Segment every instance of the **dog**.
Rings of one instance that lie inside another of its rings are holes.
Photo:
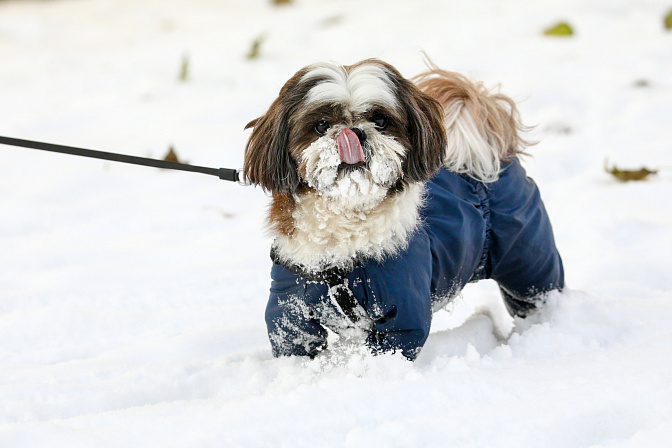
[[[432,312],[445,306],[468,283],[483,279],[495,279],[510,314],[524,318],[543,305],[545,293],[564,288],[564,271],[547,214],[535,183],[527,177],[519,161],[527,144],[521,137],[523,127],[514,101],[460,75],[430,65],[429,70],[409,81],[390,64],[373,58],[347,66],[321,62],[303,68],[287,81],[266,113],[246,126],[253,129],[246,144],[243,176],[272,195],[266,225],[273,240],[270,296],[265,315],[273,356],[315,356],[325,350],[330,332],[341,335],[361,334],[363,343],[374,353],[399,352],[411,361],[416,358],[429,334]]]

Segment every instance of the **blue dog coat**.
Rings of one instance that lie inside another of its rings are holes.
[[[561,258],[556,248],[550,222],[535,183],[527,177],[518,160],[503,163],[499,180],[485,184],[463,175],[455,174],[443,169],[426,185],[427,195],[421,214],[422,222],[412,236],[405,250],[380,262],[365,261],[345,276],[350,290],[372,320],[375,327],[366,340],[373,353],[399,351],[410,360],[415,358],[428,337],[433,308],[444,304],[459,293],[467,283],[483,279],[496,280],[510,314],[523,317],[540,303],[545,292],[564,288],[564,273]],[[314,356],[326,347],[327,328],[338,328],[340,313],[329,297],[327,284],[308,281],[276,262],[271,269],[272,284],[265,318],[274,356]]]

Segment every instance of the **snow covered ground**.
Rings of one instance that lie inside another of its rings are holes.
[[[518,101],[525,123],[535,126],[529,137],[540,141],[523,164],[540,186],[564,260],[570,291],[556,296],[539,321],[524,323],[507,319],[493,283],[471,284],[449,312],[437,313],[428,343],[415,364],[394,356],[373,357],[341,349],[317,360],[272,359],[263,320],[269,282],[269,240],[261,234],[267,199],[263,192],[200,175],[170,172],[0,146],[0,446],[5,447],[589,447],[666,447],[672,445],[672,47],[672,33],[663,29],[663,18],[672,6],[668,0],[422,1],[294,0],[291,6],[276,7],[268,0],[83,0],[34,1],[0,0],[0,135],[162,158],[172,144],[180,157],[196,165],[239,167],[247,134],[243,125],[263,112],[282,85],[301,66],[324,59],[348,64],[367,57],[382,57],[410,77],[423,70],[423,49],[440,66],[498,86]],[[622,168],[662,168],[646,182],[620,184],[603,171],[605,158]],[[576,29],[570,38],[545,37],[541,31],[563,19]],[[496,338],[496,325],[514,330],[506,341]],[[246,58],[254,40],[261,39],[258,59]],[[187,81],[178,80],[182,60],[188,60]],[[484,307],[493,308],[494,320],[478,312]]]

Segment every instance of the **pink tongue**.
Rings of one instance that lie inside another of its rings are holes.
[[[356,133],[350,129],[346,128],[341,131],[341,132],[337,138],[337,143],[341,162],[348,164],[357,164],[365,161],[363,151],[358,137]]]

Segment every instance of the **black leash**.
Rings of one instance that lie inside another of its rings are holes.
[[[166,169],[200,173],[219,177],[220,179],[228,181],[237,182],[242,185],[246,185],[241,175],[241,170],[225,168],[214,168],[189,165],[177,162],[147,158],[95,150],[74,147],[41,142],[6,137],[0,136],[0,144],[41,150],[86,157],[137,165]]]

